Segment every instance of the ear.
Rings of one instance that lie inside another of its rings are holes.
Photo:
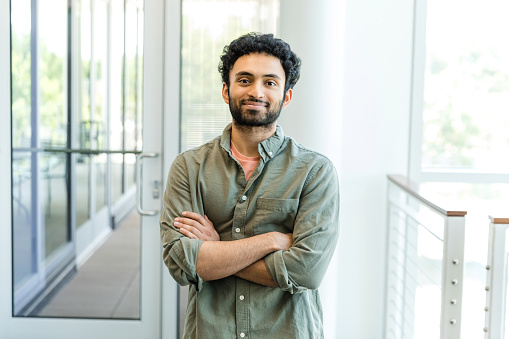
[[[286,108],[288,106],[291,101],[293,95],[293,91],[292,89],[288,89],[285,94],[284,101],[282,107],[282,109]]]
[[[228,103],[229,105],[229,99],[228,86],[223,81],[222,94],[223,99],[227,105]]]

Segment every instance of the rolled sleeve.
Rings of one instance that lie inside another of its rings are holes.
[[[163,259],[168,268],[171,275],[177,283],[183,286],[191,284],[195,284],[198,290],[202,288],[203,281],[197,273],[196,270],[196,263],[199,250],[203,241],[194,239],[190,239],[182,236],[180,239],[176,241],[171,245],[164,247],[163,252]]]
[[[316,289],[320,286],[336,246],[339,233],[339,186],[337,173],[332,163],[328,161],[311,172],[307,179],[300,199],[298,212],[295,221],[293,233],[293,246],[287,251],[278,251],[265,256],[265,264],[268,272],[281,289],[290,293],[298,293],[308,289]]]
[[[184,285],[195,284],[198,290],[202,288],[203,281],[199,276],[196,271],[197,256],[203,241],[195,239],[190,239],[184,236],[172,225],[175,218],[181,215],[182,211],[187,210],[202,213],[201,208],[197,207],[196,202],[192,201],[189,191],[189,175],[183,158],[180,155],[174,162],[170,170],[163,199],[163,210],[160,219],[160,233],[163,250],[163,260],[168,268],[171,275],[180,285]]]

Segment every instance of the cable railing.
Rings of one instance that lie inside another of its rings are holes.
[[[485,339],[500,339],[509,338],[509,319],[507,319],[507,301],[509,290],[508,278],[509,268],[509,241],[508,236],[509,222],[509,218],[498,218],[490,216],[488,248],[488,255],[486,269],[486,287],[485,328],[484,326]]]
[[[445,209],[431,202],[419,194],[418,187],[405,177],[396,175],[388,175],[387,216],[387,254],[385,328],[385,339],[422,338],[460,338],[464,260],[465,222],[466,211]]]

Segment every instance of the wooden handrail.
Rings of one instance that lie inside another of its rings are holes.
[[[466,211],[452,210],[447,210],[442,208],[420,195],[419,190],[419,186],[408,178],[404,176],[400,175],[387,175],[388,179],[399,187],[437,212],[445,216],[452,217],[464,217],[467,213]]]
[[[497,218],[490,216],[489,217],[490,219],[493,224],[509,224],[509,218]]]

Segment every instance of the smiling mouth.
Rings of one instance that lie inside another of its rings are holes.
[[[244,107],[251,109],[258,109],[265,108],[269,106],[269,103],[264,101],[258,100],[244,100],[241,102]]]

